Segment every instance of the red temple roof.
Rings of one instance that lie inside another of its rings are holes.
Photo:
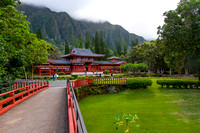
[[[48,59],[48,63],[49,62],[57,64],[70,64],[72,63],[66,60],[60,60],[52,59]]]
[[[125,61],[112,62],[110,61],[99,61],[95,63],[106,65],[118,65],[126,63]]]
[[[103,57],[106,55],[102,54],[97,54],[93,53],[90,49],[79,49],[74,47],[71,52],[72,53],[70,53],[66,55],[63,55],[60,57],[64,58],[74,56],[90,57],[100,57],[98,58]]]

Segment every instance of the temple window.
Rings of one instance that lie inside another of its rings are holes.
[[[91,61],[93,61],[93,58],[90,58]]]
[[[78,56],[77,60],[81,60],[80,56],[79,58]]]

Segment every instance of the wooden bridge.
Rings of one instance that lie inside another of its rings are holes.
[[[108,84],[125,84],[126,79],[81,79],[83,80],[69,81],[54,81],[50,81],[50,87],[48,82],[28,82],[30,83],[24,82],[16,83],[11,86],[12,90],[4,93],[0,94],[0,132],[3,133],[48,133],[55,132],[62,133],[66,132],[73,133],[87,133],[83,119],[76,98],[74,91],[74,88],[81,86],[89,85]]]

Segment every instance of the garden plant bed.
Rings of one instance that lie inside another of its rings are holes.
[[[137,128],[130,126],[130,132],[177,132],[186,133],[191,132],[196,133],[200,132],[200,96],[200,89],[189,89],[161,88],[156,82],[157,79],[151,79],[154,84],[146,89],[127,89],[115,94],[107,94],[101,95],[89,96],[80,101],[79,104],[88,133],[89,132],[101,133],[122,132],[125,128],[120,127],[117,131],[114,123],[114,119],[115,115],[121,112],[133,114],[137,114],[139,118],[135,124],[139,124],[141,127]]]

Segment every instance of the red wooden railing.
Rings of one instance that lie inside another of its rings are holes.
[[[67,92],[68,108],[68,132],[71,133],[87,133],[87,131],[81,114],[78,104],[74,91],[74,90],[69,81],[67,81]]]
[[[71,94],[70,87],[69,83],[67,81],[67,93],[68,107],[68,120],[69,128],[68,126],[69,132],[70,133],[77,133],[77,125],[75,113],[73,106],[73,102]]]
[[[16,106],[20,103],[32,96],[45,89],[49,88],[49,83],[47,82],[41,82],[35,83],[37,82],[28,83],[24,83],[20,82],[15,84],[14,85],[14,89],[10,91],[0,94],[0,98],[1,96],[2,100],[0,100],[0,115],[4,114],[5,113],[12,108]]]
[[[122,85],[126,84],[126,80],[128,79],[124,78],[99,78],[97,79],[81,79],[73,81],[71,81],[72,87],[75,88],[79,87],[80,86],[95,85],[101,85],[99,84],[104,85]]]
[[[100,84],[121,85],[126,84],[126,78],[109,78],[103,79],[99,78],[101,79],[81,79],[73,81],[67,81],[67,90],[68,108],[68,115],[69,133],[87,133],[83,119],[78,105],[74,91],[74,88],[81,87],[79,86],[96,85]]]

